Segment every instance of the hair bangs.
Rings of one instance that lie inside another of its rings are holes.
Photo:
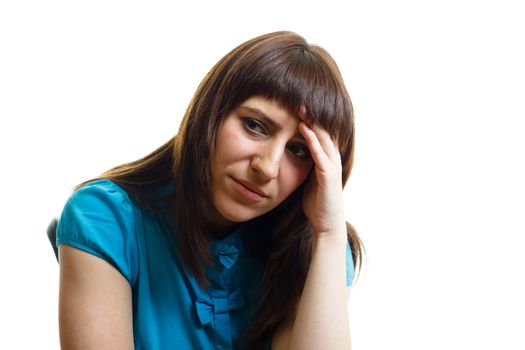
[[[317,124],[329,132],[331,136],[339,139],[343,135],[350,135],[353,122],[353,115],[351,102],[341,77],[334,61],[324,49],[313,45],[295,43],[285,48],[275,48],[275,50],[265,51],[256,59],[247,54],[245,59],[236,69],[231,80],[230,91],[236,96],[234,105],[229,106],[233,109],[252,96],[260,96],[277,101],[285,108],[296,113],[304,106],[307,112],[306,117],[307,121],[313,124]]]

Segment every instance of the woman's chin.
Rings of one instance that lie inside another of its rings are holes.
[[[261,214],[255,212],[250,210],[226,210],[221,212],[221,214],[225,220],[236,224],[248,221],[253,219],[256,217],[260,216]]]
[[[224,230],[225,229],[236,226],[237,224],[245,222],[253,219],[258,216],[263,214],[250,208],[240,205],[234,205],[223,203],[219,203],[215,207],[215,212],[211,214],[210,223],[211,225],[215,226],[215,228]]]

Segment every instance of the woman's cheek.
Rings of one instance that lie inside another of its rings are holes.
[[[252,146],[252,142],[246,134],[244,130],[240,129],[240,128],[230,124],[230,127],[225,130],[224,131],[221,138],[222,144],[221,146],[230,159],[236,159],[242,157]]]
[[[294,164],[290,163],[285,167],[283,174],[284,176],[283,181],[286,181],[286,187],[290,190],[287,192],[291,193],[296,189],[305,181],[309,174],[312,168],[311,164]]]

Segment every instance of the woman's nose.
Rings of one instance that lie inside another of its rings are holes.
[[[280,166],[284,151],[284,148],[279,145],[268,145],[264,147],[252,157],[251,164],[252,169],[254,170],[261,179],[261,180],[268,181],[275,178],[279,175]]]

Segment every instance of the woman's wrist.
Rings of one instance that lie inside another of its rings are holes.
[[[347,238],[346,224],[343,222],[342,224],[337,227],[335,227],[332,229],[327,230],[320,232],[315,232],[314,236],[314,240],[331,241],[332,241],[336,243],[341,242],[345,242],[346,244]]]

